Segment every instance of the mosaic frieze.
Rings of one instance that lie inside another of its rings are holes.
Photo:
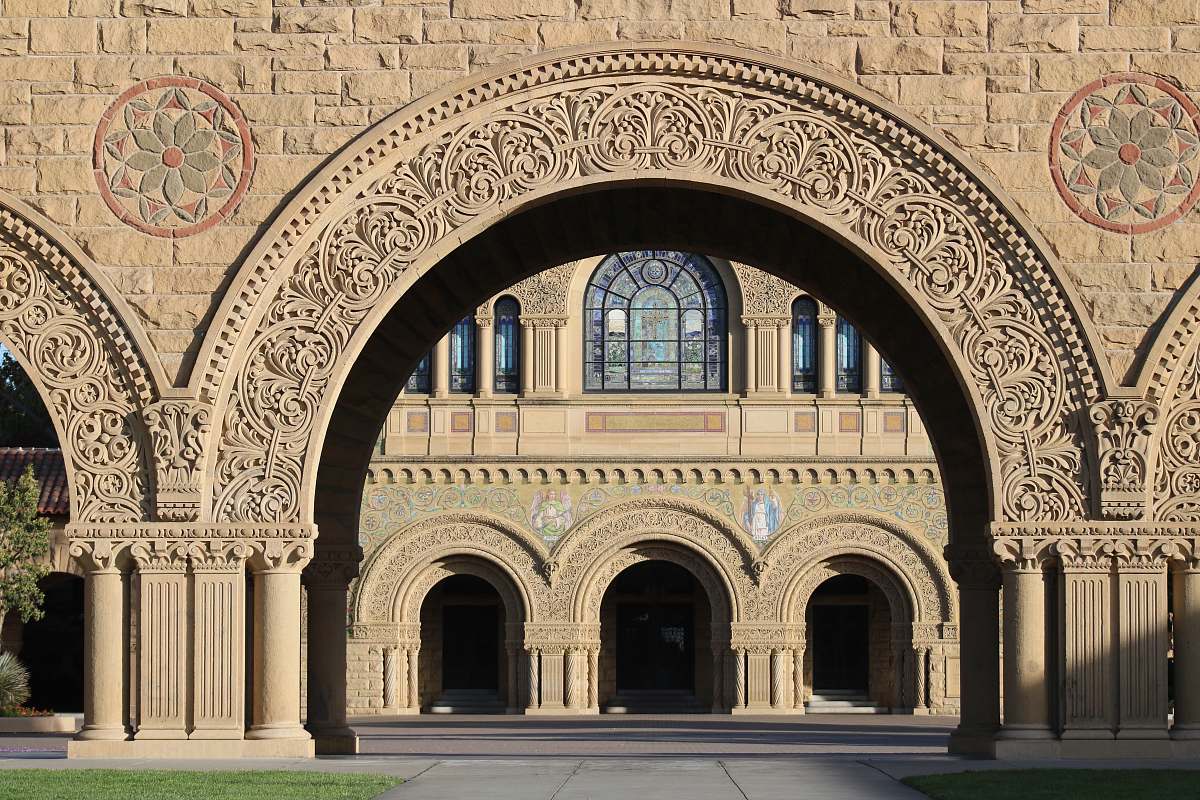
[[[763,485],[718,486],[689,484],[618,484],[589,486],[569,485],[548,486],[530,485],[483,486],[382,484],[366,486],[360,526],[360,544],[368,552],[397,531],[415,521],[443,512],[468,510],[489,512],[533,532],[551,546],[582,520],[603,509],[630,498],[665,495],[692,500],[720,513],[762,545],[786,527],[830,511],[869,510],[892,518],[922,532],[932,542],[941,547],[947,540],[947,520],[941,487],[927,484]]]

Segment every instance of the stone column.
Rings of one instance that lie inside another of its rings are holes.
[[[836,395],[836,315],[828,308],[821,306],[818,316],[818,392],[821,397],[832,397]]]
[[[1200,557],[1177,563],[1173,574],[1174,596],[1175,713],[1171,736],[1179,740],[1200,740]]]
[[[745,337],[745,394],[749,395],[758,391],[757,362],[757,341],[758,331],[757,326],[753,321],[743,318]]]
[[[397,647],[391,646],[383,649],[383,705],[385,709],[394,709],[398,706],[399,678],[400,667]]]
[[[952,734],[949,748],[952,753],[991,755],[994,751],[993,738],[999,727],[1000,676],[999,671],[999,575],[996,566],[987,555],[973,550],[965,554],[947,552],[952,574],[958,586],[960,597],[960,637],[961,713],[960,724]]]
[[[565,701],[564,666],[566,648],[562,646],[550,646],[541,648],[541,701],[540,706],[541,710],[560,711],[566,707]]]
[[[770,656],[770,704],[773,709],[783,709],[786,689],[784,681],[784,653],[778,649],[772,649]]]
[[[510,643],[506,645],[507,669],[507,682],[506,713],[512,714],[517,712],[519,705],[520,650],[518,645]]]
[[[1116,647],[1119,657],[1120,697],[1118,711],[1119,726],[1116,733],[1117,740],[1165,740],[1169,738],[1167,713],[1168,709],[1167,659],[1168,647],[1167,561],[1157,554],[1142,552],[1121,553],[1115,560],[1118,617],[1115,621],[1119,637]],[[1160,746],[1162,756],[1170,753],[1164,741]],[[1145,743],[1142,748],[1153,748],[1157,746]]]
[[[777,334],[778,376],[778,390],[785,396],[789,396],[792,392],[792,352],[791,319],[778,320],[776,330]]]
[[[893,701],[894,701],[893,711],[911,711],[911,706],[907,701],[908,673],[907,666],[909,653],[904,642],[895,632],[895,627],[894,623],[891,643],[892,651],[895,655],[894,666],[895,670],[894,679],[895,688]]]
[[[528,712],[540,707],[540,651],[535,648],[526,648],[527,686],[528,694],[526,700],[526,708]]]
[[[554,322],[555,327],[554,336],[555,348],[555,391],[564,398],[569,394],[568,390],[569,368],[572,361],[570,357],[570,348],[568,343],[567,326],[567,319],[561,319]]]
[[[1046,643],[1047,617],[1047,576],[1042,560],[1014,554],[1000,556],[1003,570],[1004,654],[1004,725],[997,737],[1003,739],[1053,739],[1050,686],[1047,664],[1052,662]]]
[[[578,658],[578,649],[571,647],[565,651],[564,704],[568,709],[576,709],[579,705],[578,685],[579,681]]]
[[[192,672],[193,726],[189,739],[242,739],[244,734],[245,679],[245,560],[250,554],[250,547],[243,543],[212,542],[194,548],[191,554],[193,607],[191,632],[194,664]]]
[[[520,356],[519,371],[521,396],[528,396],[533,392],[534,382],[534,339],[536,332],[532,321],[521,317],[520,322]]]
[[[131,548],[140,585],[139,633],[140,643],[138,722],[134,739],[187,739],[188,718],[189,625],[187,559],[185,545],[158,540],[138,543]],[[296,611],[298,616],[299,603],[297,598]]]
[[[915,673],[916,684],[915,693],[914,713],[927,714],[929,709],[927,689],[928,656],[930,648],[922,646],[914,649]]]
[[[419,669],[419,646],[410,645],[407,651],[407,707],[414,713],[419,713],[421,707]]]
[[[476,325],[476,338],[477,360],[476,369],[477,381],[476,392],[479,397],[488,398],[493,395],[495,375],[494,337],[492,329],[493,318],[489,315],[477,315],[475,319]]]
[[[738,649],[733,650],[734,658],[734,687],[733,709],[745,708],[747,701],[746,654],[744,650]]]
[[[878,398],[881,390],[881,361],[879,353],[870,343],[863,341],[862,345],[863,351],[863,367],[864,371],[863,380],[864,395],[869,398]]]
[[[254,584],[254,603],[252,724],[246,735],[246,739],[310,739],[310,734],[300,725],[300,643],[301,571],[311,556],[311,543],[293,543],[280,540],[267,542],[252,561]]]
[[[595,711],[599,711],[599,669],[598,664],[599,650],[599,646],[590,646],[587,652],[588,662],[588,708]]]
[[[711,650],[712,658],[712,686],[711,709],[712,713],[719,713],[725,709],[725,693],[724,666],[726,647],[713,646]]]
[[[357,736],[347,723],[347,612],[349,582],[358,575],[358,566],[362,553],[357,546],[342,548],[322,548],[318,545],[315,558],[304,570],[303,578],[307,591],[308,646],[307,651],[307,728],[315,740],[318,754],[352,754],[357,752]]]
[[[804,661],[805,641],[800,641],[792,651],[793,663],[792,669],[793,689],[793,709],[798,713],[804,713],[805,708],[804,703]]]
[[[1061,737],[1064,743],[1064,754],[1068,754],[1067,743],[1072,740],[1112,740],[1116,724],[1115,689],[1115,663],[1112,611],[1112,557],[1104,553],[1068,551],[1061,554],[1060,630],[1063,637],[1063,715]]]
[[[123,625],[123,577],[117,562],[119,552],[108,542],[72,542],[70,549],[71,555],[83,566],[85,575],[84,628],[84,723],[76,738],[80,740],[123,740],[127,738],[123,712],[125,636]]]
[[[449,335],[443,335],[434,346],[430,377],[431,385],[431,394],[435,397],[446,397],[450,394],[449,379]]]

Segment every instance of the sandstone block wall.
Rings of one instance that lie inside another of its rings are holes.
[[[1186,93],[1200,89],[1200,4],[1188,0],[490,0],[0,0],[0,189],[21,195],[59,224],[102,266],[141,316],[169,373],[184,382],[197,344],[233,270],[276,209],[327,156],[375,120],[461,76],[538,51],[581,43],[647,39],[687,39],[729,43],[815,64],[907,108],[964,148],[1013,195],[1035,222],[1082,291],[1118,374],[1126,374],[1200,254],[1200,226],[1192,214],[1150,233],[1132,235],[1101,230],[1074,215],[1053,187],[1047,155],[1054,116],[1077,89],[1109,73],[1132,70],[1166,77]],[[96,124],[115,98],[139,81],[163,75],[191,76],[209,82],[234,99],[250,127],[256,155],[248,193],[226,222],[187,238],[153,237],[120,223],[98,194],[92,162]]]

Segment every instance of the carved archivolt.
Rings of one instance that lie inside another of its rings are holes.
[[[1085,515],[1086,474],[1078,411],[1097,395],[1098,374],[1082,326],[1050,264],[1018,220],[996,201],[994,189],[966,171],[932,136],[855,96],[849,88],[725,51],[698,52],[684,47],[651,51],[619,48],[535,59],[515,72],[479,79],[469,88],[403,112],[357,141],[329,174],[286,214],[255,252],[227,303],[202,360],[202,399],[222,403],[214,496],[216,520],[307,520],[319,443],[312,440],[335,402],[357,340],[370,335],[369,314],[391,305],[466,229],[482,229],[519,205],[584,183],[705,178],[775,203],[837,231],[862,252],[869,253],[931,317],[979,401],[978,416],[995,448],[996,492],[1004,519],[1079,519]]]
[[[1177,364],[1176,371],[1168,383],[1162,407],[1167,409],[1160,423],[1154,466],[1153,518],[1173,522],[1200,522],[1200,349],[1193,342],[1191,352]]]
[[[518,623],[528,618],[528,598],[509,569],[493,562],[472,556],[451,556],[428,566],[409,581],[397,587],[393,609],[392,620],[402,624],[419,626],[421,607],[429,592],[444,579],[457,575],[471,575],[487,581],[498,593],[505,607],[506,624]]]
[[[420,521],[398,532],[368,559],[355,590],[354,621],[364,623],[394,620],[398,603],[409,594],[407,587],[428,567],[450,557],[473,557],[495,565],[509,575],[520,598],[525,619],[546,615],[545,602],[546,592],[541,589],[541,566],[547,556],[541,542],[502,520],[483,514],[446,514]]]
[[[893,572],[881,566],[869,556],[843,555],[833,557],[806,571],[791,589],[788,607],[791,621],[796,624],[803,624],[806,610],[813,594],[826,580],[841,575],[855,575],[868,579],[883,592],[888,603],[893,627],[913,623],[914,598],[908,585]]]
[[[45,224],[20,204],[0,195],[0,340],[15,356],[40,391],[56,426],[69,473],[72,520],[84,522],[122,523],[150,519],[148,471],[151,463],[139,410],[153,399],[154,380],[141,355],[141,348],[116,301],[108,297],[82,254],[61,246],[42,230]]]
[[[762,556],[766,565],[762,575],[756,614],[758,618],[773,618],[781,622],[792,622],[803,609],[805,586],[810,593],[823,579],[808,587],[823,565],[848,556],[874,564],[892,574],[906,589],[906,604],[914,622],[949,623],[956,619],[955,593],[945,564],[920,536],[879,516],[863,513],[845,513],[824,516],[790,528],[777,535]]]

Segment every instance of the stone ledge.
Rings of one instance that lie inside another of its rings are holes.
[[[82,722],[82,716],[70,714],[56,714],[48,716],[26,717],[0,717],[0,734],[32,734],[55,733],[74,733],[78,731]]]
[[[114,741],[92,740],[72,740],[68,742],[67,758],[309,758],[315,757],[315,742],[311,739],[278,739],[256,740],[232,739],[228,740],[124,740]]]

